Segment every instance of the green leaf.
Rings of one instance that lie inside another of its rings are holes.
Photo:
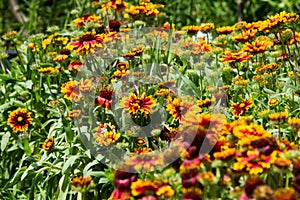
[[[8,143],[9,139],[11,135],[11,134],[12,133],[8,132],[2,136],[1,143],[1,151],[4,151]]]
[[[75,155],[71,157],[65,162],[65,164],[63,166],[62,170],[62,174],[64,174],[67,169],[71,166],[73,165],[76,160],[77,159],[81,156]]]
[[[26,154],[26,155],[30,156],[32,152],[31,147],[30,149],[28,138],[25,138],[23,139],[24,143],[24,150]]]
[[[67,176],[63,175],[60,179],[59,184],[59,192],[58,199],[62,199],[62,200],[67,198],[68,190],[69,186],[68,182],[69,184],[69,176]]]

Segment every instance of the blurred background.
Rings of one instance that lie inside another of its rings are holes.
[[[173,22],[180,28],[185,25],[196,25],[207,22],[214,23],[216,27],[226,25],[232,25],[238,21],[245,21],[250,22],[264,19],[269,15],[273,15],[281,11],[300,13],[300,0],[284,0],[280,1],[276,0],[193,0],[152,0],[153,3],[158,3],[166,5],[163,9],[166,20]],[[91,10],[93,0],[0,0],[0,8],[1,12],[0,19],[0,34],[2,34],[12,30],[23,31],[29,34],[39,33],[45,31],[50,26],[56,25],[60,27],[66,26],[73,18],[71,15],[71,11],[75,9],[76,10],[83,14],[88,14]],[[130,3],[137,4],[140,0],[126,0]]]

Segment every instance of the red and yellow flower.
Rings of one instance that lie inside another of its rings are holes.
[[[67,46],[68,49],[71,50],[75,50],[75,52],[85,54],[93,53],[94,52],[96,47],[102,47],[105,39],[104,40],[105,36],[102,34],[100,35],[95,32],[87,32],[82,35],[76,38],[72,38],[73,42],[70,42]]]
[[[131,93],[129,97],[124,97],[122,98],[120,103],[121,107],[128,110],[129,112],[129,114],[134,115],[138,113],[139,112],[143,113],[145,116],[151,113],[152,112],[152,108],[156,105],[156,100],[151,96],[146,96],[146,95],[145,91],[141,96],[137,96],[135,93]]]
[[[31,112],[27,112],[27,111],[25,108],[23,109],[18,108],[10,113],[7,123],[9,125],[13,128],[13,132],[24,131],[28,130],[28,125],[32,124],[33,119],[32,118],[30,115],[31,115]]]

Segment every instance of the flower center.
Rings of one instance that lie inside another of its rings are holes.
[[[94,35],[90,34],[86,34],[82,36],[81,36],[79,40],[82,44],[84,42],[87,41],[91,41],[95,40],[95,39]]]
[[[18,123],[19,122],[23,121],[23,117],[21,116],[20,115],[17,119]]]

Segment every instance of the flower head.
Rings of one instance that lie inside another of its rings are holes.
[[[120,104],[123,108],[128,110],[129,112],[129,114],[134,115],[138,113],[139,112],[143,113],[144,115],[145,116],[151,113],[152,111],[152,109],[156,104],[155,98],[154,100],[152,96],[146,96],[146,95],[145,91],[141,96],[137,96],[135,93],[131,93],[129,97],[123,97],[121,100]]]
[[[90,53],[91,51],[92,53],[94,52],[96,47],[101,47],[104,42],[104,35],[96,35],[96,33],[94,32],[87,32],[82,35],[78,37],[73,39],[74,41],[69,43],[67,46],[68,49],[71,50],[75,49],[76,52],[86,54],[86,55]]]
[[[28,112],[24,107],[24,109],[20,109],[18,108],[10,113],[9,118],[7,122],[7,124],[11,126],[13,128],[13,132],[24,131],[28,130],[28,126],[30,123],[31,125],[33,120],[30,115],[32,113]]]
[[[44,141],[44,142],[42,146],[43,149],[47,151],[50,151],[54,145],[54,138],[52,137],[48,138]]]

